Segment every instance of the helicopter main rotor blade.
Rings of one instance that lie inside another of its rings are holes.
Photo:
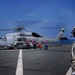
[[[57,29],[61,27],[46,27],[44,28],[40,28],[43,29]]]
[[[10,31],[14,29],[12,29],[0,29],[0,31]]]

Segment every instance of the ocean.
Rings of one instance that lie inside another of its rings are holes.
[[[62,40],[55,42],[50,42],[50,44],[72,44],[75,40],[75,39],[70,39],[66,40]]]

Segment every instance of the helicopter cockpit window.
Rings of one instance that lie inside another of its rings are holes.
[[[6,41],[7,39],[8,38],[4,37],[0,39],[2,39],[2,41]]]

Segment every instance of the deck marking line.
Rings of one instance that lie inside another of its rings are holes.
[[[71,75],[72,71],[71,67],[70,67],[66,74],[67,75]]]
[[[20,49],[19,54],[17,66],[16,73],[16,75],[23,75],[23,67],[22,54],[22,49]]]

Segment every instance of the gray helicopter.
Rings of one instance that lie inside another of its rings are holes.
[[[32,40],[34,39],[38,42],[36,43],[40,42],[44,42],[42,41],[47,40],[49,42],[56,42],[60,40],[61,40],[62,36],[63,38],[64,29],[62,28],[59,33],[55,39],[46,38],[34,32],[30,32],[26,31],[25,32],[21,30],[25,30],[25,28],[19,27],[11,29],[0,29],[0,31],[14,30],[17,31],[12,33],[6,34],[0,38],[0,47],[3,48],[7,48],[5,49],[12,48],[26,48],[26,42],[25,44],[26,39],[29,39],[30,41],[30,49],[32,46]]]

